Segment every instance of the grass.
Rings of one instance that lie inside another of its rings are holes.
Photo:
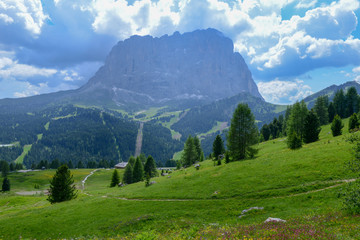
[[[0,195],[0,238],[9,239],[25,238],[48,239],[68,239],[72,238],[83,239],[109,238],[120,239],[220,239],[224,238],[241,239],[295,239],[359,239],[360,216],[350,216],[342,210],[342,204],[337,194],[344,185],[340,180],[357,177],[344,167],[344,163],[351,158],[349,143],[344,140],[345,136],[332,137],[329,126],[324,126],[321,132],[320,140],[295,151],[287,149],[284,139],[276,139],[259,144],[259,155],[254,159],[214,167],[211,161],[203,161],[199,171],[192,167],[174,172],[167,176],[152,178],[156,183],[148,187],[142,182],[121,187],[109,188],[113,170],[101,169],[88,178],[84,191],[80,191],[77,199],[62,203],[52,205],[48,203],[44,195],[26,196],[18,196],[14,192],[19,190],[28,191],[32,190],[35,183],[40,185],[40,189],[46,189],[54,170],[32,172],[27,175],[11,172],[10,177],[12,193]],[[82,179],[92,170],[71,170],[79,187]],[[288,220],[285,224],[263,223],[269,217],[276,217]],[[243,210],[254,206],[263,207],[263,210],[250,211],[240,218]],[[119,170],[121,177],[124,170]]]
[[[21,163],[22,165],[24,158],[30,150],[32,146],[32,144],[28,145],[26,145],[23,147],[23,151],[21,155],[15,160],[15,163]],[[39,139],[39,136],[38,137]]]

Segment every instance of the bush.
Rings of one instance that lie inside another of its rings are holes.
[[[360,212],[360,182],[358,179],[357,181],[349,183],[346,187],[341,194],[343,198],[343,201],[344,209],[353,214],[359,214]]]
[[[6,177],[5,177],[2,184],[2,190],[3,192],[8,191],[10,191],[10,182],[8,178]]]

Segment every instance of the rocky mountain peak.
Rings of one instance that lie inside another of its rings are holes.
[[[170,36],[166,35],[159,38],[148,36],[133,36],[115,45],[106,59],[105,63],[80,91],[85,92],[89,91],[106,90],[113,101],[119,104],[134,103],[143,104],[160,103],[172,100],[193,99],[199,99],[207,101],[233,96],[244,91],[261,98],[256,85],[244,60],[240,54],[234,51],[233,42],[216,29],[207,29],[181,34],[177,32]]]

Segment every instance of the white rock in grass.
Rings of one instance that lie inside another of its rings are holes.
[[[279,218],[274,218],[270,217],[264,221],[264,223],[271,222],[285,222],[287,221]]]

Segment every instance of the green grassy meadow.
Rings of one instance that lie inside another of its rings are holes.
[[[259,144],[259,154],[255,159],[214,166],[211,160],[203,161],[199,171],[192,167],[175,171],[167,176],[152,178],[156,183],[148,187],[142,182],[121,187],[109,188],[113,170],[100,169],[90,176],[82,190],[81,181],[93,170],[89,169],[72,170],[79,194],[75,200],[51,205],[44,194],[20,195],[15,192],[35,191],[34,185],[38,183],[40,191],[47,189],[54,170],[10,174],[11,192],[0,194],[0,239],[177,239],[360,239],[360,216],[354,216],[347,213],[342,209],[342,203],[338,196],[341,189],[347,184],[343,181],[359,177],[346,169],[345,164],[351,157],[351,145],[344,139],[348,135],[346,123],[341,136],[332,137],[329,126],[323,126],[319,141],[305,145],[299,150],[287,150],[285,139],[276,139]],[[262,223],[269,217],[275,217],[287,220],[287,223]],[[242,211],[251,207],[263,207],[263,210],[253,210],[242,216]],[[124,170],[119,170],[121,177]]]

